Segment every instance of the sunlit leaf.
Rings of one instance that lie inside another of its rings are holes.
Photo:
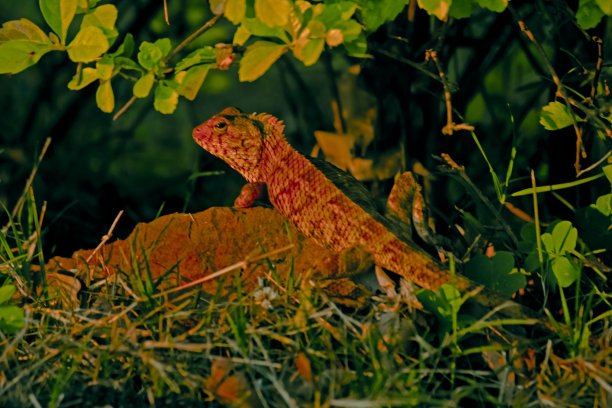
[[[607,194],[597,198],[595,205],[595,208],[604,215],[608,216],[612,215],[612,194]]]
[[[1,287],[0,288],[0,304],[7,302],[13,295],[16,291],[16,290],[15,286],[11,285],[6,285]]]
[[[51,45],[51,42],[48,36],[35,24],[29,20],[22,18],[23,19],[4,22],[0,31],[0,43],[2,43],[13,40],[20,40],[43,44],[47,45]]]
[[[237,29],[234,35],[234,37],[232,43],[234,45],[240,46],[244,44],[250,37],[251,33],[242,23]]]
[[[89,62],[93,61],[103,53],[108,50],[109,46],[108,40],[100,28],[92,26],[88,26],[79,31],[75,38],[73,40],[67,47],[67,51],[70,59],[75,62]]]
[[[144,98],[148,96],[151,90],[155,80],[154,72],[150,72],[138,79],[134,85],[133,90],[133,95],[138,98]]]
[[[552,232],[552,236],[554,243],[554,248],[556,253],[561,255],[569,251],[574,250],[576,245],[577,239],[577,229],[573,227],[570,221],[561,221],[555,225]]]
[[[552,269],[556,279],[557,279],[559,286],[563,287],[567,287],[574,283],[578,277],[579,272],[576,266],[565,256],[563,256],[552,259]]]
[[[572,117],[566,105],[560,102],[554,101],[543,107],[540,116],[540,123],[546,130],[557,130],[572,125]]]
[[[301,59],[305,66],[309,66],[317,62],[324,48],[325,41],[320,38],[316,38],[307,42],[303,48],[302,47]]]
[[[62,44],[65,42],[67,30],[75,15],[77,7],[77,0],[39,0],[40,9],[47,23],[60,39]]]
[[[68,84],[68,88],[72,90],[79,90],[85,87],[93,82],[99,78],[98,70],[91,67],[87,67],[82,69],[80,73],[75,75],[72,79]]]
[[[586,30],[597,26],[604,16],[605,15],[601,8],[598,6],[598,2],[595,0],[580,0],[576,14],[576,21],[580,27]],[[603,0],[610,2],[609,0]]]
[[[179,82],[178,93],[189,100],[194,100],[205,79],[208,72],[213,65],[211,63],[206,65],[199,65],[182,72],[177,75],[177,82]]]
[[[612,1],[608,0],[596,0],[597,5],[598,5],[603,12],[604,13],[608,15],[612,15]]]
[[[98,75],[101,80],[107,80],[111,79],[113,72],[114,67],[114,63],[113,59],[109,56],[105,55],[101,60],[96,63],[96,68],[98,72]]]
[[[255,0],[255,9],[256,17],[269,27],[282,26],[287,23],[289,14],[292,8],[291,3],[287,0]]]
[[[247,48],[240,63],[239,74],[240,81],[252,81],[258,78],[265,73],[276,60],[286,52],[288,48],[287,46],[266,41],[259,41],[247,47]]]
[[[10,73],[13,74],[20,72],[34,64],[46,53],[55,49],[56,48],[49,44],[44,44],[28,41],[23,41],[18,40],[1,43],[0,46],[0,74]]]
[[[118,15],[117,8],[113,5],[107,4],[97,7],[83,17],[81,28],[89,26],[94,26],[99,28],[103,31],[109,42],[109,44],[112,44],[118,36],[118,32],[115,28],[115,23]]]
[[[224,13],[225,17],[233,23],[238,25],[242,21],[245,15],[246,11],[246,0],[227,0]]]
[[[22,309],[16,306],[10,305],[4,305],[0,307],[0,331],[9,334],[14,333],[23,328],[25,321],[24,313]]]
[[[103,112],[108,113],[112,112],[114,108],[114,96],[110,80],[106,81],[101,81],[96,93],[96,101],[97,105]]]
[[[162,113],[166,114],[170,114],[174,112],[176,108],[178,101],[178,93],[172,88],[168,86],[163,84],[159,84],[155,90],[155,95],[154,106],[156,110]]]

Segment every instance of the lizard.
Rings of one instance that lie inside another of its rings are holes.
[[[521,318],[533,318],[534,312],[491,291],[461,275],[453,274],[421,248],[407,238],[405,229],[380,213],[366,187],[351,176],[324,160],[302,155],[289,144],[284,135],[284,123],[273,116],[265,113],[255,114],[246,114],[236,108],[229,107],[195,128],[192,133],[195,142],[210,153],[222,159],[248,181],[233,205],[238,208],[250,207],[266,187],[271,204],[303,233],[319,243],[341,253],[358,247],[370,255],[376,266],[393,272],[427,289],[435,291],[448,282],[462,292],[469,292],[476,301],[487,308],[507,303],[501,312],[509,316]]]

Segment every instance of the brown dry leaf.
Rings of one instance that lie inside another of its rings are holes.
[[[76,251],[71,258],[54,258],[45,266],[51,280],[59,283],[62,278],[52,278],[61,270],[72,271],[82,282],[87,282],[91,273],[94,279],[103,279],[114,275],[118,270],[131,274],[129,279],[136,279],[135,273],[145,274],[148,268],[154,280],[162,278],[161,288],[172,288],[207,276],[226,267],[266,254],[268,258],[249,262],[247,268],[240,272],[244,291],[251,292],[257,285],[257,279],[270,273],[269,260],[282,280],[292,272],[299,277],[307,276],[315,280],[343,277],[348,271],[360,272],[372,266],[371,259],[363,257],[356,260],[352,253],[336,254],[305,237],[274,209],[258,207],[239,209],[215,207],[196,214],[172,214],[161,217],[149,223],[139,223],[128,238],[103,245],[95,256],[87,263],[91,250]],[[221,293],[229,293],[235,284],[235,271],[203,283],[202,287],[207,293],[216,294],[218,286],[222,285]],[[274,250],[289,246],[288,250],[272,254]]]

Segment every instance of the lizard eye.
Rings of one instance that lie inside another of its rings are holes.
[[[227,123],[225,122],[220,122],[215,125],[215,128],[220,130],[224,129],[227,125]]]

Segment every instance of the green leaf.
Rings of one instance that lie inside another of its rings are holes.
[[[107,51],[110,45],[106,37],[100,28],[92,26],[87,26],[80,30],[72,41],[67,47],[67,51],[70,59],[75,62],[89,62],[93,61],[106,51]]]
[[[594,27],[598,25],[601,20],[604,16],[604,12],[602,10],[598,5],[598,2],[595,0],[580,0],[579,3],[578,9],[576,13],[576,19],[578,24],[581,28],[586,30]]]
[[[46,53],[55,49],[55,47],[49,44],[46,45],[29,41],[24,41],[17,40],[6,42],[0,44],[0,74],[4,74],[8,73],[13,74],[20,72],[33,65]]]
[[[367,53],[367,43],[365,33],[361,32],[357,39],[348,43],[344,43],[343,45],[347,52],[349,56],[359,58],[371,58],[372,56]]]
[[[483,284],[494,291],[506,296],[510,296],[520,289],[525,287],[526,283],[525,276],[520,273],[513,272],[515,263],[513,253],[504,251],[498,251],[492,258],[484,255],[477,255],[465,264],[465,275],[475,281]]]
[[[114,42],[118,35],[115,25],[118,13],[116,6],[109,4],[105,4],[94,9],[83,17],[83,20],[81,24],[81,29],[90,26],[97,27],[101,29],[106,37],[110,45]]]
[[[554,249],[556,254],[562,255],[569,251],[571,251],[575,249],[577,238],[577,229],[573,227],[570,221],[561,221],[554,226],[552,233],[552,237],[554,244]]]
[[[150,42],[144,41],[139,48],[139,52],[137,56],[138,60],[141,66],[148,70],[151,70],[156,67],[163,58],[163,54],[161,49],[156,45]]]
[[[106,81],[101,81],[96,93],[96,101],[97,105],[103,112],[108,113],[112,112],[114,108],[114,96],[110,80]]]
[[[562,256],[552,259],[552,269],[555,276],[560,287],[564,288],[569,286],[577,280],[579,273],[578,269],[566,256]]]
[[[2,287],[0,287],[0,304],[2,304],[8,301],[13,295],[16,291],[16,289],[14,285],[6,285]]]
[[[610,183],[612,184],[612,165],[607,165],[602,168],[603,172]]]
[[[150,72],[138,79],[134,85],[133,90],[133,95],[138,98],[144,98],[148,96],[150,92],[155,81],[155,76],[153,72]]]
[[[246,11],[246,0],[227,0],[225,7],[224,13],[226,18],[234,24],[239,24],[243,19],[245,15]]]
[[[252,81],[258,78],[264,74],[276,60],[288,50],[288,46],[265,41],[259,41],[247,47],[247,48],[240,63],[239,74],[240,81]]]
[[[460,19],[461,18],[466,18],[471,16],[474,9],[475,0],[453,0],[448,14],[452,17]]]
[[[602,11],[604,13],[609,16],[612,15],[612,1],[608,0],[596,0],[596,2],[599,7]]]
[[[339,3],[327,4],[322,8],[320,14],[315,13],[316,17],[312,18],[316,21],[323,23],[327,30],[334,28],[337,28],[337,24],[339,24],[350,19],[358,8],[354,1],[340,1]],[[380,10],[380,7],[376,7],[376,4],[383,7],[386,3],[398,1],[396,0],[384,0],[380,1],[376,0],[365,0],[361,2],[362,6],[362,16],[365,18],[364,14],[384,12]]]
[[[368,31],[375,31],[383,24],[389,21],[393,21],[409,2],[409,0],[362,0],[361,5],[362,9],[361,16]],[[421,0],[419,0],[419,4],[420,6]]]
[[[508,2],[508,0],[477,0],[478,5],[482,7],[498,13],[503,11],[507,8]]]
[[[154,106],[156,110],[164,114],[170,114],[174,112],[176,108],[178,101],[178,93],[172,88],[168,86],[163,84],[159,84],[155,90],[155,95]]]
[[[39,0],[39,6],[46,22],[58,36],[62,44],[64,44],[68,28],[74,17],[77,7],[77,0]]]
[[[177,90],[179,94],[190,100],[194,100],[205,79],[209,70],[212,68],[213,64],[208,64],[206,65],[201,65],[195,66],[185,71],[178,73],[176,77],[179,86]]]
[[[287,23],[289,15],[292,10],[292,4],[287,0],[255,0],[255,14],[258,19],[269,27],[283,26]]]
[[[112,57],[125,56],[129,58],[132,54],[134,49],[134,40],[132,34],[128,33],[127,33],[122,44],[120,45],[114,53],[110,54]]]
[[[207,62],[215,62],[216,60],[215,49],[211,46],[205,46],[194,51],[188,55],[176,64],[175,68],[175,72],[179,72],[191,67],[195,65]]]
[[[418,4],[420,8],[424,9],[428,14],[436,16],[439,20],[445,20],[447,17],[450,8],[451,0],[418,0]]]
[[[68,88],[72,90],[79,90],[85,87],[93,82],[99,78],[99,74],[97,69],[91,67],[87,67],[81,70],[80,74],[75,74],[71,81],[68,84]]]
[[[22,309],[16,306],[10,305],[6,305],[1,307],[0,308],[0,331],[9,334],[14,333],[24,327],[25,321],[24,313]]]
[[[554,101],[543,107],[540,116],[540,123],[546,130],[559,130],[573,124],[571,114],[565,104],[555,101]]]
[[[116,67],[119,69],[126,68],[124,69],[134,70],[142,72],[144,71],[143,68],[134,61],[128,58],[124,57],[115,57],[114,60]]]
[[[597,198],[595,205],[595,208],[601,213],[606,216],[608,216],[612,215],[612,194],[607,194],[601,196]]]

